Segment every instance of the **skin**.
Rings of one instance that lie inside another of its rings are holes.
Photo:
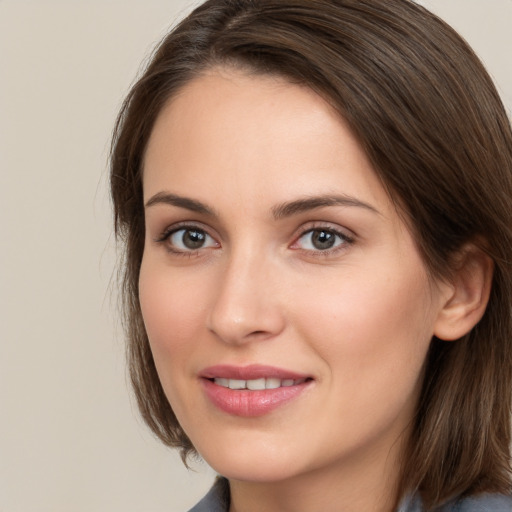
[[[236,70],[214,69],[194,80],[166,105],[156,121],[145,156],[143,183],[146,206],[146,241],[140,276],[140,303],[159,377],[178,420],[200,454],[216,471],[230,479],[232,498],[231,511],[392,511],[400,451],[407,434],[419,392],[426,353],[433,334],[447,328],[446,304],[453,299],[454,286],[430,279],[414,242],[353,134],[328,104],[312,91],[277,78],[250,75]],[[205,395],[198,374],[207,366],[222,364],[242,366],[255,363],[276,366],[309,375],[314,380],[298,398],[262,417],[242,418],[218,410]],[[350,198],[348,202],[286,211],[281,205],[294,201],[324,196]],[[164,239],[165,230],[183,230],[183,224],[203,231],[206,243],[195,251],[182,245],[184,230]],[[335,232],[335,247],[325,251],[312,243],[312,230]],[[207,206],[210,211],[198,211],[196,203],[171,204],[160,199],[163,193],[188,198]]]

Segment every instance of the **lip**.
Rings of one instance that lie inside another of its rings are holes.
[[[217,365],[203,369],[199,376],[206,396],[215,407],[228,414],[241,417],[255,417],[264,416],[298,398],[310,387],[313,381],[311,376],[272,366],[256,365],[243,366]],[[212,382],[214,378],[249,380],[264,378],[276,378],[281,380],[290,379],[302,381],[290,386],[255,391],[247,390],[233,390]]]
[[[217,365],[206,368],[200,372],[200,377],[207,379],[220,378],[248,380],[263,378],[293,379],[294,380],[309,378],[309,375],[303,374],[280,368],[272,366],[254,364],[246,366],[222,365]]]

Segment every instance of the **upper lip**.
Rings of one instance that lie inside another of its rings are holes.
[[[307,378],[311,376],[293,371],[272,366],[255,364],[244,366],[239,366],[223,364],[207,367],[200,372],[200,377],[208,379],[221,378],[229,379],[250,380],[264,378],[291,379],[295,380]]]

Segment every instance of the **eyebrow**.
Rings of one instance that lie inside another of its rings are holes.
[[[272,208],[272,214],[275,220],[277,220],[320,208],[333,206],[352,207],[362,208],[380,215],[379,211],[371,205],[351,196],[345,195],[322,195],[302,198],[292,201],[280,204]],[[214,209],[203,203],[197,200],[167,192],[159,192],[153,196],[146,202],[145,207],[148,208],[158,204],[165,204],[182,208],[198,213],[214,217],[218,216]]]
[[[199,201],[189,198],[166,192],[159,192],[150,198],[145,205],[146,208],[159,204],[165,204],[182,208],[198,213],[210,216],[216,216],[214,209]]]
[[[356,207],[365,209],[380,215],[379,211],[371,205],[351,196],[343,195],[324,195],[322,196],[315,196],[303,198],[289,202],[283,203],[272,208],[273,215],[276,220],[295,215],[319,208],[335,206],[352,207]]]

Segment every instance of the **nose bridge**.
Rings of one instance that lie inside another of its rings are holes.
[[[270,258],[252,244],[241,245],[232,249],[224,261],[224,269],[219,278],[218,288],[210,311],[208,328],[218,336],[223,342],[238,344],[245,343],[251,340],[269,338],[279,333],[284,326],[283,312],[280,310],[278,297],[273,293],[275,281],[278,277]]]

